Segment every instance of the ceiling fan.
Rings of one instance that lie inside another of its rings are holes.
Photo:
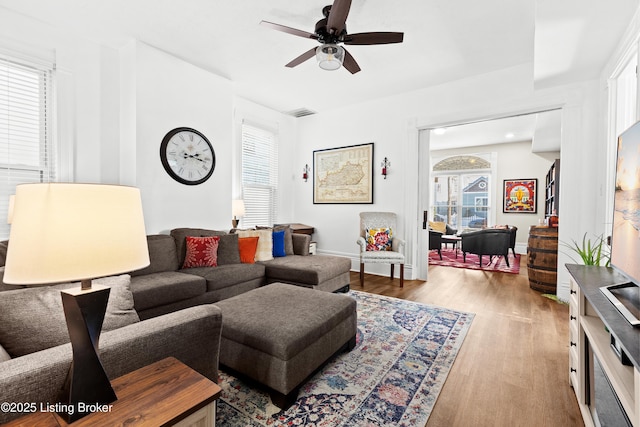
[[[314,39],[321,43],[321,46],[313,48],[289,62],[286,66],[292,68],[313,57],[317,57],[320,67],[327,70],[334,70],[343,66],[354,75],[361,70],[359,66],[351,54],[339,44],[352,45],[369,45],[399,43],[403,42],[403,32],[372,32],[348,34],[346,28],[346,21],[351,5],[351,0],[334,0],[333,5],[326,5],[322,11],[324,18],[316,22],[315,32],[311,33],[263,20],[260,24],[279,31],[305,38]]]

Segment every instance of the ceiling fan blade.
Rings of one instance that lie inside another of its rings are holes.
[[[315,34],[282,25],[262,20],[259,24],[268,27],[272,29],[294,35],[305,38],[318,39],[318,36]]]
[[[316,52],[316,48],[315,47],[307,51],[288,63],[286,67],[292,68],[311,58],[315,56]]]
[[[350,34],[344,37],[343,43],[347,45],[369,45],[384,44],[399,43],[403,42],[403,32],[368,32],[366,33],[362,33]]]
[[[361,69],[351,54],[345,49],[344,52],[345,52],[345,56],[343,62],[343,66],[352,74],[354,74],[362,70]]]
[[[350,8],[351,4],[351,0],[334,0],[334,2],[329,13],[327,24],[327,31],[331,34],[340,34],[346,27],[346,21]]]

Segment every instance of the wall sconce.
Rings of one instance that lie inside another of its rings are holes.
[[[310,168],[309,168],[308,164],[305,164],[305,166],[303,170],[303,178],[305,182],[307,182],[309,173],[310,172]]]
[[[386,156],[381,164],[382,170],[382,174],[384,178],[385,179],[386,179],[388,171],[388,168],[389,170],[391,164],[387,157]]]

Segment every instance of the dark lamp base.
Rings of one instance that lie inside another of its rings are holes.
[[[61,400],[63,411],[59,415],[69,423],[77,420],[89,414],[88,408],[97,405],[104,405],[118,400],[98,355],[99,339],[106,310],[110,288],[95,285],[89,289],[78,289],[66,290],[61,292],[64,311],[73,352],[73,360],[65,384]]]

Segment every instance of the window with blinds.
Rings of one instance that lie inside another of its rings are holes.
[[[278,163],[276,134],[269,130],[242,123],[242,153],[241,157],[242,167],[242,191],[245,208],[245,215],[241,220],[241,227],[246,228],[257,226],[272,226],[277,220],[278,176]]]
[[[54,181],[56,176],[56,162],[51,133],[52,82],[52,67],[30,64],[0,55],[0,239],[8,239],[9,227],[6,221],[10,195],[14,194],[17,184]]]

